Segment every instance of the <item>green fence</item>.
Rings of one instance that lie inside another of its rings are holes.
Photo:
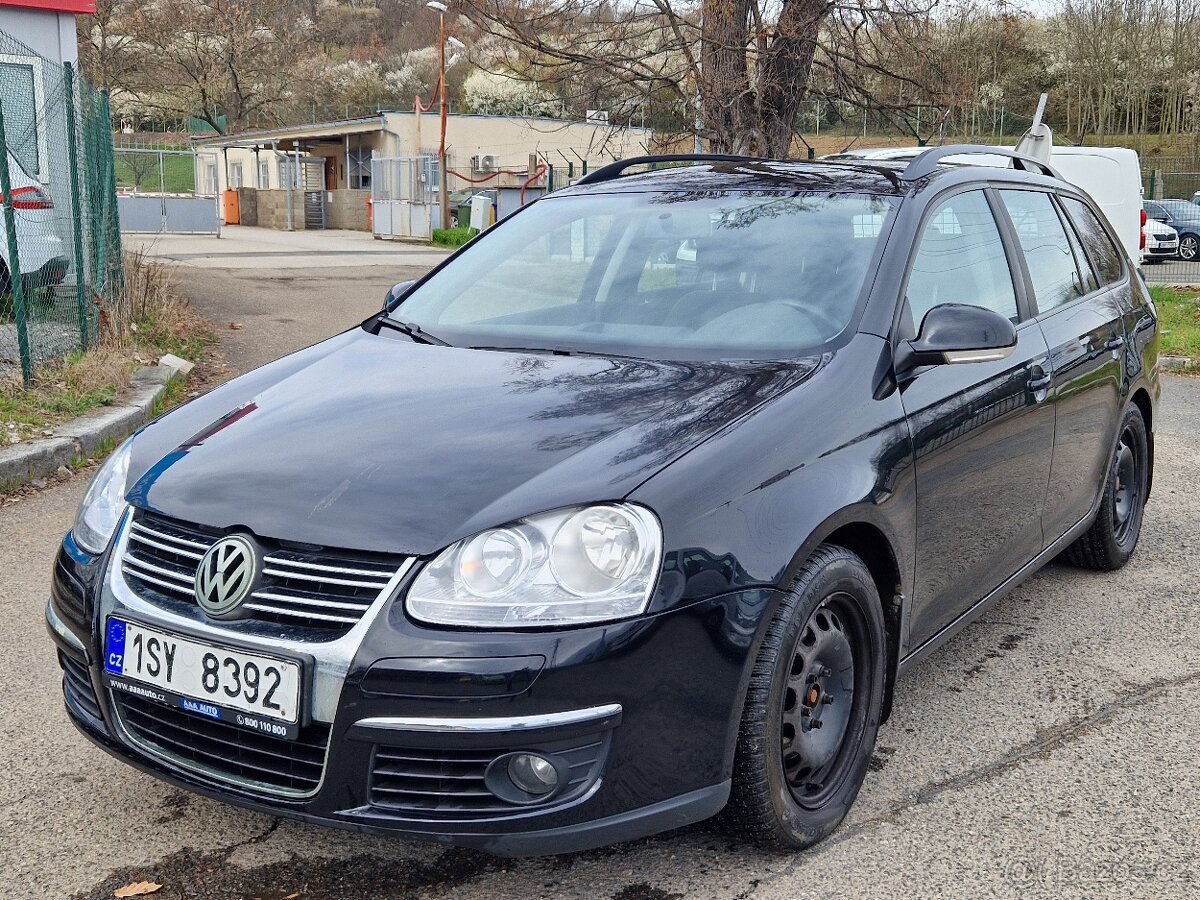
[[[10,35],[0,31],[0,298],[0,377],[14,371],[30,382],[39,363],[95,346],[105,308],[117,302],[123,292],[123,263],[116,199],[116,184],[110,111],[106,93],[90,87],[72,68],[41,57]]]

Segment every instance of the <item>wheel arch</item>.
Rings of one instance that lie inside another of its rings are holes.
[[[891,713],[899,654],[904,608],[903,583],[895,550],[882,530],[875,525],[864,521],[855,521],[840,526],[824,538],[823,543],[842,547],[858,556],[870,571],[880,597],[884,619],[887,656],[884,675],[884,692],[881,722],[886,722]]]
[[[1153,419],[1153,404],[1149,393],[1146,388],[1140,386],[1132,393],[1131,402],[1137,406],[1142,415],[1146,430],[1147,443],[1149,459],[1148,458],[1147,487],[1146,496],[1149,497],[1152,491],[1154,467],[1154,442]]]
[[[876,508],[859,506],[846,509],[832,516],[816,529],[796,554],[780,582],[781,587],[788,584],[796,571],[824,544],[839,546],[857,555],[867,567],[879,593],[885,625],[886,650],[884,696],[881,721],[886,721],[891,711],[908,603],[905,588],[907,581],[898,542]]]

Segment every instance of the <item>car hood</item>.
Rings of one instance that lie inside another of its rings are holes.
[[[135,443],[131,503],[161,514],[215,528],[244,528],[260,536],[334,547],[407,554],[429,554],[468,534],[527,515],[576,503],[617,500],[693,447],[765,401],[807,379],[819,361],[694,363],[473,350],[416,344],[406,339],[358,330],[248,375],[157,421]]]

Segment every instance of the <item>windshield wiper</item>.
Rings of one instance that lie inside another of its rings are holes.
[[[469,347],[473,350],[544,354],[573,357],[584,356],[588,357],[622,359],[643,359],[641,357],[604,351],[596,351],[565,347],[526,347],[499,345],[493,346],[481,345]]]
[[[419,325],[395,319],[385,315],[380,315],[377,320],[380,326],[384,326],[402,333],[421,343],[440,346],[452,346],[450,343],[426,331]]]

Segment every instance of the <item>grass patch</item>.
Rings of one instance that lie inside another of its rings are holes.
[[[216,337],[206,322],[193,312],[172,286],[170,269],[137,253],[126,255],[125,294],[101,308],[101,344],[93,350],[40,364],[30,384],[23,384],[17,372],[0,378],[0,446],[47,435],[58,425],[98,407],[119,403],[134,371],[141,366],[153,364],[167,352],[195,362],[203,360]],[[185,393],[183,379],[173,379],[161,399],[157,413],[180,401]]]
[[[1200,294],[1193,291],[1182,291],[1167,286],[1153,285],[1150,290],[1159,314],[1161,340],[1160,351],[1163,355],[1185,357],[1192,361],[1193,366],[1200,366]]]
[[[464,245],[479,233],[477,229],[466,227],[456,227],[448,229],[434,229],[432,235],[432,244],[439,246],[456,248]]]
[[[195,188],[194,160],[191,154],[163,152],[161,174],[158,154],[126,151],[118,147],[115,154],[115,169],[118,188],[130,188],[142,192],[191,193]]]
[[[85,354],[74,354],[64,359],[40,366],[31,384],[25,385],[15,372],[0,383],[0,421],[4,424],[0,434],[0,445],[43,435],[57,425],[79,416],[92,409],[111,404],[128,383],[136,363],[122,352],[108,348],[100,348]]]

